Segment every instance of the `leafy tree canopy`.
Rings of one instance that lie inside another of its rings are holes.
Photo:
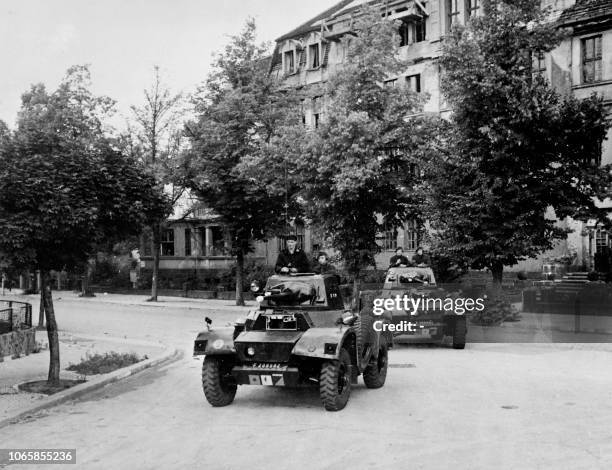
[[[415,167],[420,163],[430,131],[430,121],[421,114],[423,97],[403,86],[385,86],[385,80],[396,77],[406,66],[399,58],[399,39],[396,23],[383,18],[377,8],[365,8],[355,23],[354,33],[343,39],[344,47],[348,48],[348,57],[342,67],[329,81],[325,89],[323,118],[316,129],[301,127],[301,138],[287,154],[301,189],[300,193],[308,217],[320,225],[331,241],[332,245],[342,255],[350,272],[358,273],[363,267],[374,264],[374,255],[380,249],[376,242],[377,236],[385,225],[392,227],[401,225],[407,218],[419,218],[422,200],[416,188]]]
[[[445,40],[441,61],[443,92],[453,112],[444,141],[444,149],[432,163],[430,174],[432,211],[429,215],[437,237],[438,249],[456,260],[461,260],[475,268],[490,268],[496,280],[500,282],[504,265],[513,265],[523,258],[535,256],[552,247],[555,240],[564,237],[567,232],[557,224],[554,217],[544,215],[553,209],[557,219],[594,217],[605,218],[605,212],[597,207],[595,200],[604,198],[610,190],[610,168],[599,166],[601,144],[608,128],[601,99],[594,96],[582,101],[556,92],[545,78],[533,72],[532,62],[538,54],[548,52],[558,45],[563,35],[546,19],[546,11],[540,10],[538,1],[518,0],[496,2],[497,8],[491,8],[491,1],[484,1],[486,15],[473,19],[467,27],[457,26]]]
[[[0,251],[13,265],[46,270],[81,265],[100,243],[136,233],[148,219],[162,216],[165,209],[165,200],[154,187],[154,181],[144,173],[137,163],[117,150],[113,142],[104,136],[104,119],[112,109],[113,102],[105,97],[96,97],[89,91],[89,73],[87,67],[71,67],[57,90],[49,94],[43,85],[36,85],[23,95],[16,130],[1,149],[0,156]]]
[[[287,124],[298,119],[297,113],[292,111],[293,95],[281,91],[279,83],[269,75],[268,46],[255,43],[255,23],[250,19],[241,33],[232,37],[224,51],[217,56],[213,72],[194,100],[197,119],[186,127],[192,143],[192,150],[190,154],[190,185],[206,205],[222,217],[232,236],[232,247],[234,254],[241,255],[252,250],[252,240],[265,239],[269,233],[279,229],[284,219],[285,192],[268,193],[257,177],[246,175],[239,170],[243,162],[250,159],[267,160],[262,156],[275,154],[273,144]]]

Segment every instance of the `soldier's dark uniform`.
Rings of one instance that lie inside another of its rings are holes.
[[[398,265],[403,265],[408,266],[409,262],[407,257],[403,255],[393,255],[390,260],[389,265],[391,267],[400,266]]]
[[[275,269],[276,273],[280,273],[280,270],[285,267],[290,269],[294,267],[297,271],[302,273],[307,272],[311,272],[310,264],[307,257],[303,251],[297,248],[296,247],[294,253],[290,253],[288,249],[285,249],[280,252],[276,262]]]
[[[316,262],[313,267],[313,272],[319,274],[336,274],[336,267],[328,263],[324,264],[319,264],[321,263]]]

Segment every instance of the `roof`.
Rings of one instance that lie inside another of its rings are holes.
[[[561,15],[559,19],[560,24],[564,26],[568,26],[576,24],[587,23],[593,21],[601,22],[601,20],[608,21],[612,20],[612,1],[608,0],[578,0],[575,5],[565,10]]]
[[[287,33],[283,35],[276,40],[277,42],[286,39],[302,35],[309,32],[320,29],[321,23],[323,20],[348,7],[352,3],[361,3],[357,0],[342,0],[313,18]]]

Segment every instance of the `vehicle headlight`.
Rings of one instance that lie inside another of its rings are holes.
[[[255,354],[255,349],[252,347],[248,347],[246,353],[249,356],[254,356]]]

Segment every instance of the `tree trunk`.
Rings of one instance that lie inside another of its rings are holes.
[[[39,311],[39,316],[38,325],[37,329],[41,330],[44,329],[44,318],[45,314],[44,299],[43,291],[41,290],[40,300]]]
[[[42,278],[41,294],[45,311],[50,355],[50,360],[47,384],[51,386],[60,386],[60,358],[58,332],[55,316],[51,290],[49,272],[44,271]]]
[[[80,297],[96,297],[93,293],[90,288],[90,282],[92,275],[92,270],[93,272],[92,266],[90,260],[88,260],[85,266],[83,279],[82,281],[81,292]]]
[[[237,255],[236,281],[236,306],[244,306],[245,304],[243,292],[243,280],[244,258],[244,254],[241,249]]]
[[[160,259],[161,243],[161,224],[157,223],[152,226],[152,244],[153,264],[153,268],[151,290],[151,297],[149,301],[158,301],[158,290],[159,268]]]
[[[504,265],[500,262],[494,262],[490,267],[493,279],[493,287],[496,288],[500,288],[502,283],[503,275],[503,271]]]

